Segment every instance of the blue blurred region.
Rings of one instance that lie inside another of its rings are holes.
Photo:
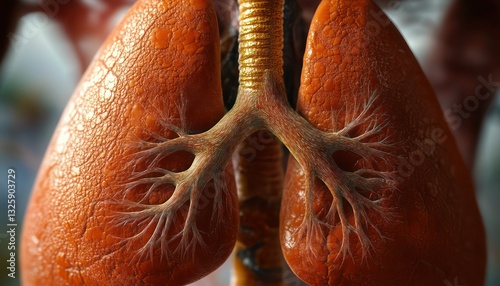
[[[482,139],[480,143],[477,164],[475,171],[475,175],[478,194],[478,200],[483,216],[485,225],[487,229],[488,241],[488,286],[500,285],[500,189],[500,148],[497,146],[500,141],[500,97],[497,93],[497,98],[490,112],[484,128]]]
[[[19,242],[23,218],[36,174],[46,148],[65,105],[68,100],[75,85],[80,72],[71,52],[58,28],[55,24],[48,23],[39,27],[26,44],[16,45],[16,49],[10,48],[0,68],[0,172],[2,187],[0,203],[0,233],[4,234],[6,230],[7,218],[7,193],[5,187],[8,169],[13,168],[16,173],[16,196],[17,242]],[[18,285],[18,280],[14,281],[6,275],[6,263],[3,258],[0,263],[0,285]],[[23,33],[36,15],[32,14],[23,18],[15,33]],[[8,240],[0,236],[0,257],[7,257],[7,246]]]
[[[23,18],[15,33],[22,34],[26,33],[26,29],[30,29],[30,36],[27,42],[12,46],[0,66],[0,181],[1,187],[0,212],[0,285],[18,285],[19,281],[8,278],[6,274],[7,240],[5,235],[7,221],[5,181],[9,167],[15,169],[17,175],[16,196],[17,200],[18,240],[19,242],[23,215],[42,158],[60,116],[81,74],[81,69],[75,53],[58,26],[51,22],[36,26],[34,32],[32,24],[38,14],[30,14]],[[488,115],[481,140],[475,174],[479,202],[487,229],[489,243],[488,286],[500,285],[500,207],[500,150],[497,146],[500,139],[500,103],[499,97]],[[436,30],[450,1],[420,0],[422,1],[403,1],[397,9],[387,8],[387,13],[399,28],[420,62],[422,63],[427,54]],[[223,277],[229,277],[226,264]],[[197,285],[211,285],[202,281]]]

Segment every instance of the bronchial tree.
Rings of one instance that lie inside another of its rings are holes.
[[[283,285],[282,256],[298,277],[310,285],[437,285],[449,280],[468,285],[481,285],[484,281],[485,257],[484,232],[474,196],[472,183],[430,86],[402,37],[391,23],[376,33],[365,32],[370,23],[383,15],[372,1],[324,0],[315,12],[307,39],[296,110],[289,105],[283,79],[283,1],[240,0],[238,52],[239,82],[235,103],[226,113],[222,95],[219,33],[214,3],[206,0],[174,1],[139,0],[104,44],[81,81],[58,126],[40,170],[26,218],[22,240],[22,278],[25,285],[110,284],[123,285],[183,285],[200,279],[220,266],[235,248],[235,285]],[[420,147],[428,139],[439,138],[430,157]],[[281,143],[291,152],[285,176],[283,171]],[[414,170],[405,170],[408,161]]]

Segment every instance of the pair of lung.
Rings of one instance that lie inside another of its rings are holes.
[[[174,193],[175,185],[133,184],[134,180],[148,179],[147,175],[164,176],[164,170],[180,173],[190,167],[194,159],[192,153],[178,152],[165,156],[141,151],[178,136],[170,125],[181,126],[190,134],[199,134],[212,128],[225,115],[220,75],[219,37],[213,1],[162,1],[142,0],[137,2],[106,41],[82,79],[64,113],[48,149],[35,184],[23,229],[21,259],[23,285],[182,285],[196,280],[216,269],[232,251],[238,229],[238,206],[232,166],[228,166],[219,182],[223,182],[225,190],[216,197],[204,194],[208,207],[216,200],[225,205],[214,221],[211,207],[200,208],[191,219],[199,227],[188,238],[197,242],[198,247],[180,249],[184,242],[179,234],[188,218],[180,214],[168,220],[169,213],[141,216],[141,206],[163,204]],[[281,213],[281,242],[286,261],[298,276],[311,285],[443,285],[457,281],[462,285],[480,285],[484,284],[485,256],[484,233],[471,181],[432,90],[412,54],[397,30],[371,1],[352,1],[330,0],[321,3],[312,22],[308,37],[297,104],[297,112],[320,131],[337,132],[361,114],[373,119],[352,128],[346,137],[355,138],[375,128],[380,138],[367,138],[365,143],[381,142],[390,137],[388,158],[375,162],[356,157],[352,152],[339,152],[333,155],[340,173],[359,175],[368,181],[391,180],[391,187],[357,189],[352,185],[343,186],[341,178],[335,188],[344,188],[346,194],[359,194],[354,204],[342,201],[349,231],[347,240],[338,216],[328,217],[328,208],[334,199],[323,183],[315,181],[313,198],[305,198],[303,190],[306,179],[301,167],[293,158],[289,160]],[[313,210],[320,222],[312,235],[299,231],[307,213],[304,201],[312,200]],[[377,202],[377,208],[363,208],[363,201]],[[128,213],[125,219],[118,217],[119,213]],[[161,224],[169,224],[170,228],[157,228]],[[166,244],[162,236],[173,237]]]

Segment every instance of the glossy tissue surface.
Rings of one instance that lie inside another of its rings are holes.
[[[238,224],[235,184],[229,168],[222,179],[226,191],[216,198],[225,206],[219,214],[224,220],[213,220],[212,207],[199,207],[194,215],[195,227],[184,227],[189,204],[177,206],[175,214],[168,217],[150,206],[161,206],[171,196],[175,187],[171,184],[154,185],[148,179],[158,177],[167,171],[180,172],[189,168],[194,155],[184,152],[176,152],[167,156],[148,150],[148,146],[177,136],[174,126],[189,134],[199,133],[210,129],[224,114],[220,78],[219,40],[216,15],[211,0],[170,1],[138,1],[106,41],[88,69],[67,106],[51,142],[38,175],[24,225],[21,255],[23,285],[177,285],[192,282],[215,270],[229,256],[235,243]],[[215,200],[212,196],[199,199],[209,206]],[[154,210],[148,213],[140,211],[145,209]]]

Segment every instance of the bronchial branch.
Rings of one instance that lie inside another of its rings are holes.
[[[332,229],[338,226],[342,228],[342,240],[337,257],[343,257],[350,253],[350,234],[355,233],[361,244],[364,257],[372,250],[371,243],[366,231],[372,230],[383,238],[378,226],[372,221],[371,216],[375,214],[383,221],[390,220],[391,212],[383,207],[384,198],[397,188],[394,151],[396,142],[382,132],[389,125],[386,116],[377,109],[378,97],[376,92],[371,95],[367,102],[360,102],[358,108],[346,114],[345,126],[337,131],[325,132],[318,130],[288,106],[281,96],[273,95],[284,91],[274,84],[271,76],[267,90],[262,100],[267,103],[261,105],[267,107],[263,110],[268,128],[281,140],[301,166],[304,172],[306,200],[306,212],[300,231],[306,238],[312,251],[312,237],[322,237],[321,227]],[[321,181],[332,195],[333,199],[325,220],[320,220],[314,211],[313,200],[316,180]],[[360,157],[348,170],[341,166],[343,158],[336,158],[337,152],[348,152],[353,157]],[[349,223],[346,201],[354,218],[354,224]],[[338,216],[339,222],[335,221]]]
[[[320,227],[334,228],[340,225],[343,236],[339,254],[343,257],[350,253],[350,235],[355,232],[360,242],[365,255],[372,249],[367,231],[372,230],[384,237],[371,217],[374,213],[383,219],[388,219],[388,214],[382,206],[384,199],[383,195],[395,189],[396,183],[393,163],[394,159],[390,152],[394,147],[390,139],[382,135],[380,127],[388,125],[382,116],[376,116],[376,93],[357,111],[340,131],[324,132],[315,128],[291,108],[286,102],[284,96],[268,94],[259,99],[242,101],[216,125],[207,132],[199,134],[186,134],[178,133],[179,137],[158,142],[143,142],[144,149],[137,153],[137,160],[151,156],[155,158],[149,169],[141,171],[126,184],[128,192],[141,185],[150,185],[146,196],[162,185],[169,184],[176,187],[168,201],[158,204],[130,203],[130,210],[121,214],[122,221],[144,226],[143,232],[129,239],[138,239],[145,234],[148,227],[155,228],[149,240],[140,252],[148,254],[151,248],[159,246],[166,252],[168,243],[173,239],[182,238],[181,249],[187,253],[197,246],[204,247],[195,221],[199,200],[205,187],[209,181],[223,177],[223,173],[236,146],[252,133],[262,129],[268,129],[282,141],[302,167],[305,175],[306,211],[300,232],[310,241],[316,236],[321,236]],[[158,161],[166,156],[179,151],[191,152],[194,156],[193,164],[186,170],[178,173],[155,166]],[[322,181],[334,199],[324,220],[319,219],[313,209],[313,198],[316,180]],[[335,154],[340,151],[351,152],[359,156],[359,167],[355,170],[344,170],[335,159]],[[188,208],[182,231],[169,237],[169,229],[187,204]],[[222,213],[223,203],[215,199],[213,214]],[[359,125],[368,126],[357,135],[351,136],[354,129],[359,129]],[[227,191],[222,183],[217,185],[216,193]],[[352,211],[353,223],[349,221],[347,209],[348,205]],[[384,170],[377,170],[374,166],[381,165],[377,162],[384,162]],[[272,80],[268,80],[265,84],[271,84]]]
[[[140,255],[152,255],[154,249],[160,247],[165,256],[169,256],[167,245],[177,238],[181,240],[178,250],[188,252],[196,247],[205,247],[196,224],[196,216],[203,191],[210,182],[214,182],[216,194],[213,204],[213,219],[224,219],[216,216],[225,206],[216,195],[227,191],[223,183],[224,172],[236,147],[247,137],[256,131],[266,129],[272,132],[288,149],[304,170],[306,201],[306,211],[300,232],[310,242],[314,236],[322,236],[321,229],[339,227],[342,231],[342,240],[338,257],[344,257],[350,253],[351,234],[357,235],[365,255],[371,251],[370,231],[383,235],[372,217],[376,214],[383,219],[389,218],[383,207],[384,195],[396,188],[393,148],[394,142],[382,132],[389,125],[386,116],[377,109],[378,94],[374,93],[367,102],[360,102],[356,109],[345,115],[345,125],[342,129],[324,132],[315,128],[288,105],[282,84],[282,41],[275,38],[282,39],[282,20],[283,2],[274,0],[262,1],[240,0],[241,19],[240,48],[240,88],[236,105],[213,127],[204,133],[192,134],[170,122],[161,122],[164,127],[178,135],[172,139],[155,136],[156,141],[143,141],[132,162],[147,167],[137,172],[125,185],[125,197],[139,186],[149,186],[144,197],[148,197],[161,186],[170,185],[174,189],[168,200],[157,203],[146,203],[146,199],[134,202],[124,201],[125,211],[119,213],[116,218],[119,222],[136,225],[140,230],[138,234],[125,239],[144,241],[144,236],[150,236],[139,251]],[[194,157],[193,162],[187,170],[176,172],[158,166],[159,162],[166,157],[181,151],[191,153]],[[322,182],[333,198],[326,215],[321,220],[314,211],[313,202],[315,185],[318,181]],[[346,152],[359,157],[353,168],[346,168],[338,157],[338,152]],[[171,233],[170,228],[180,220],[184,223],[179,233]],[[181,213],[188,213],[182,218]]]

